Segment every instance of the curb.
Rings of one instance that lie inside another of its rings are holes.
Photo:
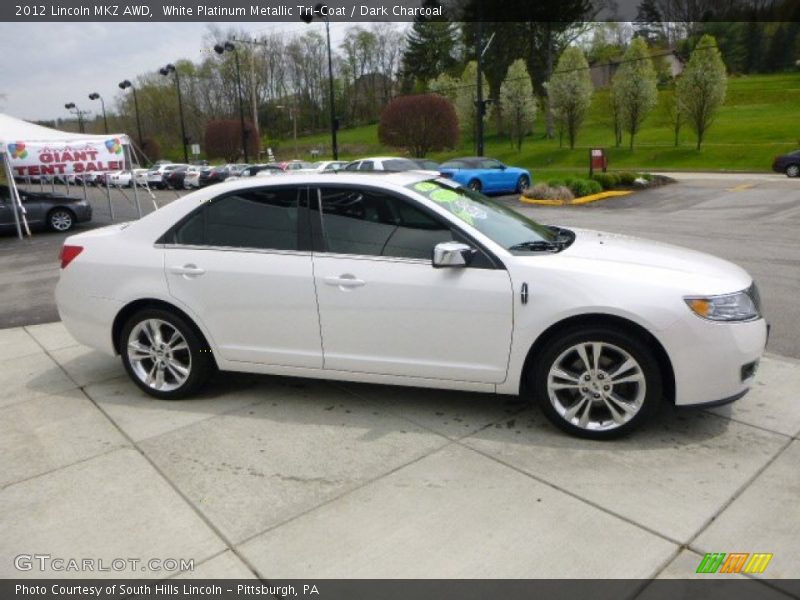
[[[613,190],[585,196],[570,201],[541,199],[533,199],[520,196],[519,200],[524,203],[529,204],[545,206],[556,206],[579,205],[585,204],[611,198],[623,196],[633,193],[631,190],[621,190],[613,191]]]

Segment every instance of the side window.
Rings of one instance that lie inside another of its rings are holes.
[[[374,163],[371,161],[362,161],[358,168],[359,171],[370,171],[374,170]]]
[[[327,251],[334,253],[424,259],[430,259],[433,248],[437,243],[453,240],[453,235],[448,227],[415,206],[409,201],[377,191],[342,188],[321,188],[321,197],[323,232],[326,242]]]
[[[174,242],[178,244],[208,246],[284,250],[298,250],[298,198],[299,192],[297,188],[269,188],[258,190],[245,190],[210,201],[178,226],[174,233]]]
[[[498,161],[489,159],[482,161],[481,168],[488,169],[501,169],[503,165]]]
[[[354,171],[358,170],[360,163],[361,162],[354,162],[347,164],[344,168],[344,170],[349,171]]]

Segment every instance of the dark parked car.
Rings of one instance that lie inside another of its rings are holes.
[[[229,175],[228,169],[224,167],[213,167],[204,170],[201,172],[198,183],[200,187],[202,187],[224,181]]]
[[[176,190],[184,188],[184,180],[187,174],[188,166],[181,166],[165,172],[162,177],[164,187],[170,188]]]
[[[439,163],[436,162],[430,159],[418,159],[414,158],[416,159],[411,159],[419,168],[425,170],[438,171],[440,167]]]
[[[783,155],[775,156],[772,166],[772,170],[779,173],[784,173],[789,177],[796,177],[800,176],[800,150],[799,150]]]
[[[24,206],[26,219],[31,227],[41,227],[60,232],[70,231],[76,223],[90,221],[92,216],[92,207],[86,200],[55,193],[49,193],[33,192],[19,189],[20,198]],[[7,232],[15,231],[15,221],[10,189],[5,185],[0,185],[0,231]]]

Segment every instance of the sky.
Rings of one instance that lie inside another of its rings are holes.
[[[136,76],[180,59],[198,60],[211,48],[203,48],[203,36],[208,33],[209,24],[189,22],[104,23],[11,23],[0,23],[3,61],[0,65],[0,112],[28,120],[51,120],[59,118],[73,118],[64,107],[64,103],[73,102],[82,110],[92,110],[92,116],[102,114],[100,100],[88,100],[89,93],[96,92],[103,97],[108,112],[112,112],[117,94],[122,93],[116,84],[125,79],[133,80]],[[221,24],[224,29],[244,30],[254,35],[279,31],[288,35],[301,34],[313,27],[324,28],[322,23],[307,24],[298,21],[283,23],[258,22]],[[334,48],[344,39],[347,28],[359,23],[331,23],[331,35]]]

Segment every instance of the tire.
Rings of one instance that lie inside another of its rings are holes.
[[[69,209],[63,208],[54,208],[47,214],[47,226],[52,231],[64,233],[70,231],[75,226],[75,215]]]
[[[518,178],[515,192],[521,194],[530,186],[530,181],[528,177],[523,175]]]
[[[571,328],[551,340],[533,363],[528,382],[534,398],[548,419],[559,428],[578,437],[600,440],[617,438],[628,434],[643,424],[657,409],[663,394],[662,377],[658,363],[649,346],[638,337],[617,329],[607,327]],[[595,370],[594,349],[599,349],[599,368]],[[623,380],[615,384],[614,379]],[[586,360],[581,355],[581,348]]]
[[[211,352],[194,326],[178,315],[163,309],[145,309],[134,314],[123,326],[118,343],[124,366],[129,376],[138,387],[151,396],[165,400],[175,400],[190,396],[199,390],[217,369]]]
[[[800,176],[800,165],[793,164],[788,166],[787,165],[785,172],[787,177],[794,178]]]
[[[474,191],[479,192],[482,190],[482,185],[481,181],[477,179],[473,179],[468,183],[468,187]]]

